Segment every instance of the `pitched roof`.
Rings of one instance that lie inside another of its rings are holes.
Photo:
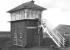
[[[58,25],[55,29],[61,32],[66,32],[66,34],[70,34],[70,25],[66,25],[60,24],[62,25]]]
[[[29,8],[29,9],[33,9],[42,10],[46,10],[46,8],[44,8],[35,4],[34,5],[34,1],[29,1],[31,2],[27,2],[20,5],[9,11],[7,12],[12,12],[17,10]]]

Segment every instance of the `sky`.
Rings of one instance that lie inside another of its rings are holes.
[[[47,10],[43,11],[42,18],[47,20],[45,21],[49,21],[48,22],[52,29],[53,28],[54,28],[60,24],[63,24],[70,25],[70,0],[33,0],[36,2],[34,3],[43,7],[47,8]],[[0,31],[10,31],[11,29],[10,25],[11,27],[11,25],[9,21],[11,20],[10,14],[6,12],[9,10],[23,3],[31,1],[32,0],[0,0]]]

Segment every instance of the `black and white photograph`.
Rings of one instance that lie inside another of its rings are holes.
[[[0,0],[0,50],[70,50],[70,0]]]

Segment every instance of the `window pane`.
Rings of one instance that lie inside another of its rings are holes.
[[[11,13],[11,19],[12,21],[15,20],[15,16],[16,18],[15,13]]]
[[[27,17],[29,20],[30,16],[30,10],[28,10],[27,13]]]
[[[20,14],[21,17],[19,18],[24,19],[25,19],[25,10],[21,10],[20,13]]]

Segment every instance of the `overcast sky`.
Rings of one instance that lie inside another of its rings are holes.
[[[43,11],[43,16],[42,14],[43,19],[45,19],[51,24],[53,28],[60,24],[63,24],[70,25],[70,0],[33,0],[36,2],[34,3],[43,7],[47,8],[47,10]],[[0,0],[0,31],[10,31],[10,23],[8,21],[12,20],[10,18],[10,14],[6,12],[9,10],[23,3],[31,1],[32,0]]]

